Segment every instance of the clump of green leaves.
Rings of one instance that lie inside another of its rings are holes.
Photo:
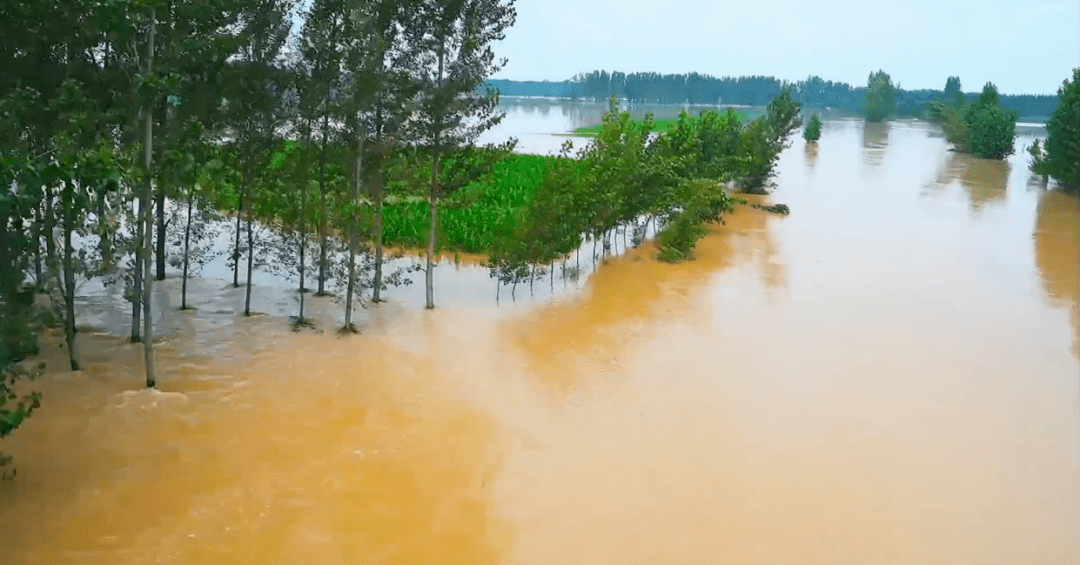
[[[813,113],[809,119],[803,134],[804,139],[808,142],[815,142],[820,139],[822,123],[817,113]]]
[[[671,218],[665,228],[657,237],[657,243],[659,250],[657,254],[657,259],[667,262],[678,262],[691,259],[697,242],[707,234],[708,229],[706,225],[699,220],[693,210],[686,210],[677,213]]]
[[[1046,124],[1048,135],[1044,145],[1040,146],[1037,140],[1029,150],[1032,170],[1040,175],[1052,177],[1069,190],[1075,191],[1080,189],[1080,67],[1073,70],[1072,80],[1065,80],[1058,91],[1059,103]]]
[[[714,181],[707,179],[695,179],[681,183],[679,200],[683,203],[681,209],[672,212],[664,229],[657,236],[658,253],[657,259],[667,262],[677,262],[692,259],[696,243],[708,233],[707,222],[722,222],[722,215],[733,210],[735,200]]]
[[[20,394],[17,390],[17,383],[22,380],[32,380],[40,376],[44,369],[43,362],[35,367],[29,368],[21,364],[14,364],[0,370],[0,438],[4,437],[13,431],[40,406],[41,393],[36,391]],[[0,452],[0,470],[12,461],[13,457]],[[14,469],[10,472],[0,471],[0,478],[7,480],[13,479],[16,473]]]
[[[938,100],[932,104],[931,111],[934,120],[941,123],[947,140],[953,145],[956,151],[971,153],[983,158],[1003,159],[1013,153],[1016,135],[1015,126],[1018,116],[1015,111],[1008,110],[1000,106],[997,88],[991,83],[987,83],[978,99],[969,103],[961,96],[955,96],[952,102]]]

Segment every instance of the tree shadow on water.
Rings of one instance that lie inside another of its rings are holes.
[[[1002,202],[1006,199],[1008,182],[1012,164],[1005,160],[982,159],[970,154],[950,151],[944,167],[934,183],[935,193],[955,182],[959,182],[965,193],[972,213],[977,214],[983,211],[988,204]]]
[[[1080,202],[1076,197],[1057,190],[1049,190],[1040,195],[1036,211],[1034,238],[1035,265],[1041,281],[1044,294],[1049,301],[1066,306],[1069,310],[1072,324],[1072,351],[1074,356],[1080,358],[1080,285]]]
[[[807,142],[804,146],[804,158],[808,170],[812,172],[817,164],[819,149],[817,142]]]
[[[884,159],[884,155],[888,147],[890,126],[889,122],[863,122],[862,131],[863,163],[869,165],[878,166],[882,164]]]

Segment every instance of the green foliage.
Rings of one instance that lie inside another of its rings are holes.
[[[968,123],[971,131],[970,148],[971,152],[980,157],[992,159],[1003,159],[1013,153],[1016,134],[1015,128],[1017,117],[1014,112],[1002,108],[995,103],[989,105],[975,104],[970,108]]]
[[[696,242],[706,235],[708,231],[707,226],[698,219],[694,210],[688,210],[675,213],[668,222],[664,229],[657,237],[657,243],[659,250],[656,257],[660,260],[673,263],[691,259]]]
[[[813,113],[809,119],[803,134],[804,139],[809,142],[815,142],[820,139],[822,123],[817,113]]]
[[[1065,80],[1058,91],[1059,103],[1046,124],[1048,135],[1044,145],[1040,148],[1037,141],[1031,151],[1032,157],[1032,168],[1039,174],[1052,177],[1069,190],[1080,190],[1080,67],[1073,70],[1072,80]]]
[[[1002,159],[1013,153],[1016,135],[1015,126],[1018,117],[1016,112],[1002,108],[999,103],[1000,97],[995,86],[988,82],[977,99],[969,103],[960,95],[950,103],[947,99],[936,101],[931,108],[931,114],[934,120],[941,123],[947,140],[951,143],[956,151],[972,153],[982,158]],[[956,88],[959,88],[957,79]]]
[[[779,140],[781,147],[787,147],[790,135],[802,125],[800,115],[801,105],[795,101],[791,87],[785,87],[769,104],[766,111],[766,118],[773,138]]]
[[[869,74],[864,109],[866,121],[879,122],[885,120],[895,112],[896,102],[896,93],[897,89],[893,84],[889,75],[882,70]]]
[[[25,392],[20,395],[18,383],[23,380],[30,381],[40,376],[44,369],[44,364],[40,364],[33,368],[29,368],[22,364],[8,364],[0,369],[0,438],[7,436],[16,429],[40,406],[41,396],[39,392]],[[13,479],[16,473],[14,469],[9,473],[2,469],[12,461],[13,456],[7,456],[0,452],[0,479],[7,480]]]
[[[706,235],[708,231],[706,223],[722,221],[722,215],[733,210],[735,200],[712,180],[707,179],[682,180],[678,189],[681,207],[671,213],[665,227],[657,236],[658,259],[667,262],[676,262],[692,259],[696,242]]]
[[[505,283],[515,283],[531,273],[527,265],[544,265],[574,251],[582,244],[582,233],[598,238],[619,226],[631,226],[643,216],[666,218],[666,227],[658,237],[658,258],[667,262],[691,259],[696,242],[707,233],[706,223],[721,221],[722,215],[732,210],[736,200],[722,188],[722,181],[756,175],[767,178],[790,133],[799,126],[798,107],[788,92],[778,96],[766,114],[744,129],[736,113],[705,110],[696,118],[684,113],[653,140],[653,122],[650,115],[640,122],[631,120],[628,112],[618,112],[613,98],[596,139],[572,160],[570,144],[564,144],[561,156],[550,164],[512,233],[497,241],[490,259],[492,275]]]

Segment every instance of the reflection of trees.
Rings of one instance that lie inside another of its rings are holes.
[[[667,324],[686,322],[708,324],[710,308],[707,290],[710,279],[727,268],[753,268],[768,291],[787,285],[787,269],[778,259],[778,247],[771,234],[770,222],[783,220],[773,215],[744,206],[725,218],[726,225],[713,227],[710,234],[698,243],[693,261],[672,265],[654,260],[655,248],[651,244],[634,249],[600,267],[585,283],[578,296],[540,308],[504,323],[509,325],[501,333],[521,352],[529,366],[528,373],[562,398],[584,385],[584,376],[578,367],[587,366],[591,375],[596,368],[616,370],[618,357],[640,339],[654,334]]]
[[[812,170],[816,164],[818,153],[818,143],[814,142],[815,143],[806,143],[804,147],[804,156],[808,169]]]
[[[1029,173],[1027,181],[1027,187],[1030,189],[1044,189],[1048,188],[1048,179],[1042,176],[1033,173]]]
[[[972,212],[982,211],[988,203],[1004,200],[1011,167],[1009,161],[982,159],[969,154],[950,151],[946,165],[937,180],[938,186],[946,186],[958,180],[968,195]]]
[[[1077,198],[1058,191],[1047,191],[1042,194],[1037,205],[1034,240],[1035,264],[1040,276],[1044,293],[1050,300],[1063,303],[1069,308],[1073,327],[1073,353],[1080,358],[1080,298],[1080,213],[1080,202]]]
[[[882,163],[885,151],[887,147],[889,139],[889,122],[869,122],[863,121],[862,143],[864,150],[864,163],[872,165],[879,165]]]

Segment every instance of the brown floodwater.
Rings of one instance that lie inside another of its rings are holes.
[[[1030,177],[1021,154],[999,163],[953,154],[925,123],[903,122],[865,126],[859,121],[829,120],[816,147],[797,141],[781,159],[776,193],[753,201],[787,203],[790,217],[741,207],[699,243],[694,262],[658,264],[649,245],[623,251],[593,268],[587,243],[577,281],[547,275],[510,293],[479,267],[448,262],[436,271],[436,311],[422,311],[422,284],[389,290],[390,302],[360,311],[361,336],[337,336],[341,307],[329,298],[308,299],[322,333],[291,333],[284,319],[296,296],[268,285],[254,288],[260,316],[237,316],[244,292],[215,279],[196,280],[189,299],[201,310],[175,314],[177,280],[158,285],[162,300],[159,391],[142,390],[141,349],[123,341],[123,303],[103,291],[79,302],[87,325],[80,335],[82,372],[64,371],[66,354],[58,335],[45,336],[43,356],[51,371],[33,385],[44,393],[43,406],[0,446],[16,457],[17,479],[0,484],[1,563],[453,562],[1063,563],[1080,561],[1080,329],[1080,204]]]

